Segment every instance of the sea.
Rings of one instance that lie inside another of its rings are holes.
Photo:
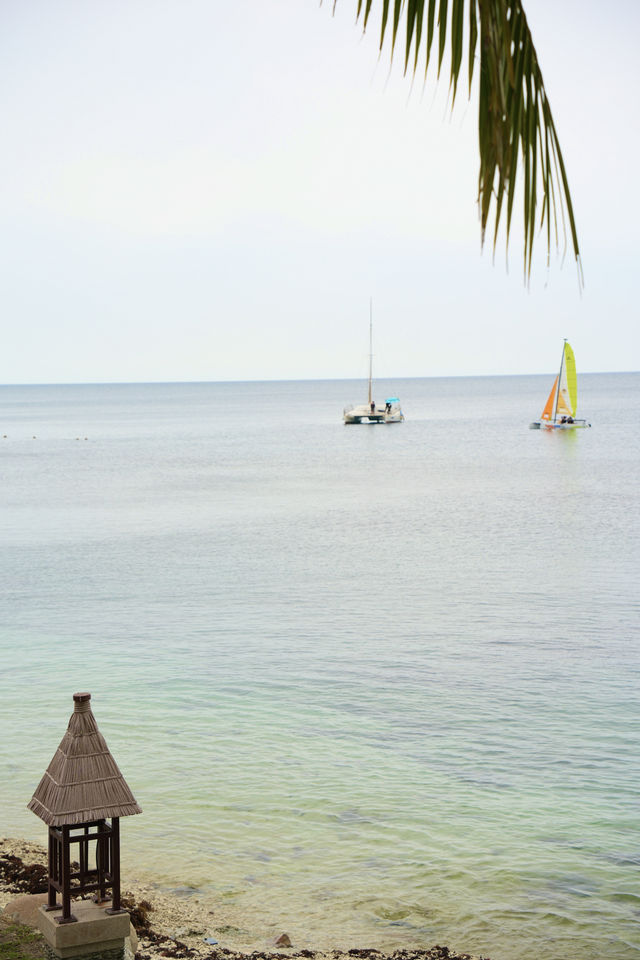
[[[95,719],[144,814],[122,820],[123,881],[150,878],[157,888],[211,907],[209,935],[223,946],[262,949],[285,931],[296,948],[396,950],[439,944],[498,960],[637,960],[640,956],[640,642],[640,373],[580,375],[580,412],[593,427],[574,431],[531,430],[554,380],[548,376],[407,379],[375,382],[376,400],[398,394],[407,420],[402,424],[344,426],[343,406],[365,401],[366,385],[350,381],[0,386],[0,665],[0,834],[46,842],[46,826],[25,808],[64,734],[76,691],[90,691]]]

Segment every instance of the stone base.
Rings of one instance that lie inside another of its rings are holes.
[[[103,957],[107,960],[117,960],[124,955],[125,938],[130,934],[130,918],[127,912],[108,915],[104,907],[89,901],[73,901],[72,906],[72,913],[77,922],[59,924],[56,919],[61,917],[62,908],[56,911],[48,912],[45,906],[40,907],[37,918],[37,924],[53,954],[62,960],[79,957]]]
[[[117,948],[89,953],[76,956],[75,960],[132,960],[134,955],[125,948]],[[60,960],[59,955],[47,942],[44,946],[46,960]]]

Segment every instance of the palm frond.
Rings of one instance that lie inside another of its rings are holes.
[[[404,69],[418,70],[422,43],[426,74],[429,66],[433,41],[437,32],[437,72],[439,76],[448,45],[450,52],[450,83],[454,102],[466,43],[469,84],[471,90],[479,46],[479,103],[478,126],[480,163],[478,183],[478,198],[483,243],[493,208],[494,212],[493,246],[495,250],[502,216],[506,219],[506,241],[508,246],[519,171],[522,170],[525,275],[530,276],[536,230],[546,226],[547,254],[551,253],[552,235],[558,240],[558,223],[560,219],[565,237],[568,222],[573,250],[581,277],[580,255],[576,225],[564,161],[531,34],[520,0],[382,0],[380,50],[390,34],[392,56],[405,17]],[[373,0],[357,0],[357,17],[366,29],[370,19]]]

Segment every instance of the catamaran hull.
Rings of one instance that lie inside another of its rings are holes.
[[[591,424],[584,420],[580,421],[575,421],[571,423],[557,423],[542,421],[537,421],[530,423],[530,429],[537,429],[552,430],[556,429],[563,430],[569,430],[585,428],[590,428]]]
[[[378,410],[372,414],[368,409],[356,408],[344,411],[343,418],[345,425],[356,424],[398,423],[404,421],[404,416],[401,410],[392,408],[392,411]]]
[[[404,421],[404,417],[390,417],[386,416],[378,417],[353,417],[344,415],[344,421],[345,425],[356,424],[380,424],[399,423]]]
[[[385,422],[384,417],[377,417],[365,415],[366,416],[358,416],[344,415],[344,421],[345,425],[356,424],[372,424],[383,423]]]

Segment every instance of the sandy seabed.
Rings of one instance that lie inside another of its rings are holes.
[[[154,885],[137,881],[130,882],[125,878],[122,883],[122,896],[124,904],[130,912],[138,937],[136,960],[155,960],[166,957],[217,960],[244,960],[266,958],[277,960],[300,957],[333,960],[352,960],[357,957],[373,960],[481,960],[490,959],[457,952],[446,946],[437,945],[414,950],[403,949],[387,955],[376,949],[357,948],[322,952],[296,948],[295,942],[290,943],[286,929],[262,950],[240,949],[219,942],[217,932],[233,925],[225,915],[223,907],[213,910],[195,898],[183,899],[178,896],[161,893]],[[22,867],[46,867],[47,855],[45,847],[28,841],[0,837],[0,913],[20,895],[36,892],[28,876],[36,872]]]

